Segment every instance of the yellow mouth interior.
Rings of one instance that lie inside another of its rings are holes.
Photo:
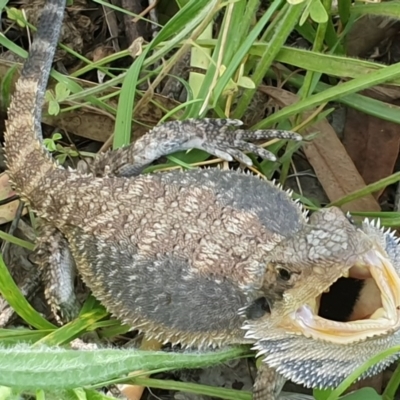
[[[323,294],[303,305],[290,315],[290,330],[308,337],[343,344],[353,343],[370,337],[383,335],[400,328],[400,277],[388,259],[375,250],[371,250],[356,263],[339,279],[332,285],[325,290]]]

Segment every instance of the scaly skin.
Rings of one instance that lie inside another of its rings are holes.
[[[245,325],[247,339],[258,341],[254,344],[267,368],[261,369],[255,387],[255,399],[264,399],[263,395],[257,396],[257,387],[264,388],[269,383],[271,374],[279,373],[285,378],[308,387],[319,388],[334,388],[353,371],[374,356],[391,347],[400,344],[400,247],[393,233],[381,230],[376,224],[366,221],[359,227],[352,225],[339,209],[331,208],[314,213],[305,229],[292,237],[279,243],[266,261],[268,265],[288,268],[291,264],[302,265],[315,264],[312,274],[303,273],[301,279],[285,292],[282,297],[273,303],[270,314],[259,315]],[[343,292],[337,298],[335,286],[347,284],[347,291],[354,291],[353,300],[334,316],[333,311],[338,308]],[[400,356],[393,355],[366,371],[362,378],[377,374]],[[316,318],[314,305],[322,294],[320,313],[325,317]],[[380,321],[375,320],[372,314],[383,305],[385,310],[380,312]]]

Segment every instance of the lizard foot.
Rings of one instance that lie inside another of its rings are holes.
[[[209,119],[195,120],[193,119],[181,122],[181,129],[187,129],[192,132],[192,136],[186,145],[204,150],[213,155],[228,161],[236,160],[248,166],[252,165],[251,159],[242,152],[251,152],[264,159],[276,161],[276,158],[274,154],[257,145],[248,142],[248,141],[269,139],[274,138],[295,140],[299,141],[303,138],[298,134],[288,131],[270,129],[266,130],[256,130],[230,129],[236,127],[243,125],[242,121],[233,119]]]

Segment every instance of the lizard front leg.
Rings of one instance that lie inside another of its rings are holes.
[[[278,399],[286,379],[284,378],[273,369],[269,367],[265,364],[261,363],[257,370],[257,374],[255,382],[253,388],[253,400],[276,400]]]
[[[97,176],[104,176],[104,174],[119,176],[135,176],[140,174],[143,169],[154,161],[161,157],[175,152],[194,148],[202,150],[228,161],[235,159],[248,166],[252,165],[251,159],[242,152],[251,152],[265,159],[275,161],[276,157],[271,153],[263,148],[248,142],[250,140],[256,140],[274,138],[297,140],[301,140],[301,136],[292,132],[277,130],[258,130],[254,131],[230,128],[242,126],[241,120],[223,119],[207,119],[192,119],[181,121],[171,121],[156,127],[129,146],[106,153],[101,154],[93,161],[92,170]]]
[[[257,374],[253,389],[253,395],[252,400],[314,400],[313,396],[301,393],[282,392],[282,388],[287,380],[280,374],[262,362],[257,370]]]
[[[76,297],[74,287],[74,282],[76,275],[76,269],[75,262],[70,252],[69,245],[67,241],[61,232],[55,228],[47,224],[43,224],[40,229],[40,235],[37,240],[35,251],[34,260],[42,272],[42,276],[45,286],[45,296],[53,314],[58,321],[69,321],[78,315],[80,308],[80,304]]]

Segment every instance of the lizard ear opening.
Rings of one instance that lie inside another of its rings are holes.
[[[253,320],[258,319],[262,317],[266,314],[270,314],[271,310],[271,305],[269,300],[265,297],[259,297],[241,310],[240,314],[245,316],[247,320]]]

